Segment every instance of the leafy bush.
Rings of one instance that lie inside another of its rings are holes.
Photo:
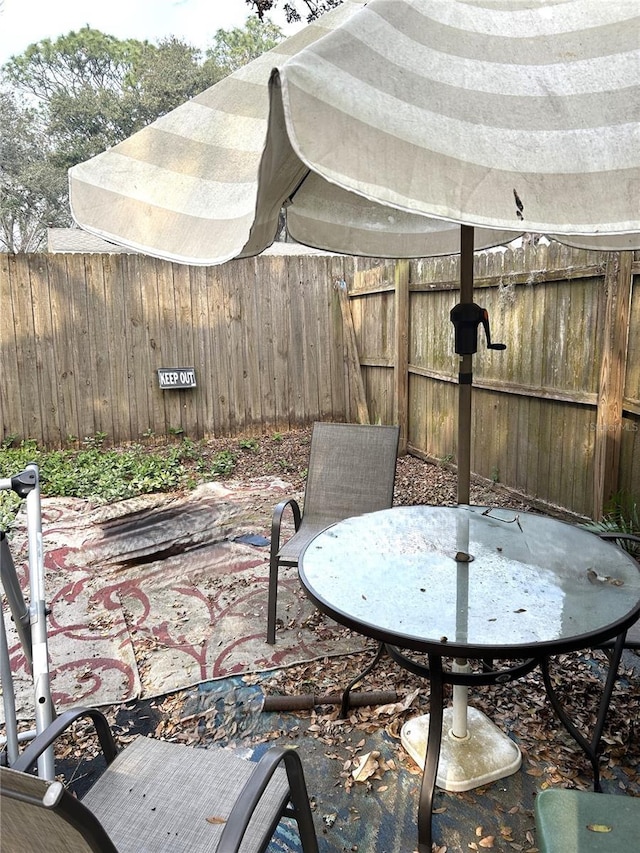
[[[192,487],[207,476],[224,475],[231,472],[235,464],[234,455],[227,451],[217,453],[208,471],[197,444],[185,438],[178,443],[151,451],[137,444],[118,449],[103,449],[104,436],[97,435],[90,439],[85,439],[83,449],[44,452],[32,441],[23,442],[15,448],[8,439],[0,449],[0,478],[8,478],[17,474],[30,463],[38,464],[40,474],[41,492],[43,496],[63,496],[95,499],[110,502],[154,492],[165,492]],[[21,500],[12,491],[2,491],[0,495],[0,525],[4,530],[10,527]]]
[[[640,505],[634,496],[621,492],[613,496],[606,506],[602,521],[588,524],[584,526],[596,533],[611,533],[632,534],[640,537]],[[640,544],[632,541],[619,540],[619,545],[640,561]]]
[[[215,454],[211,467],[211,473],[214,475],[225,475],[231,472],[235,465],[235,457],[230,451],[224,450]]]

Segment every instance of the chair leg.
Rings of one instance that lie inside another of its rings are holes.
[[[276,555],[271,555],[269,571],[269,583],[267,613],[267,644],[275,645],[276,640],[275,634],[276,632],[276,620],[278,571],[279,565]]]

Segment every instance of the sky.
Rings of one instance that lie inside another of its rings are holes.
[[[0,0],[0,65],[5,63],[11,56],[21,54],[30,44],[45,38],[55,39],[59,36],[88,25],[120,39],[133,38],[157,43],[161,38],[172,35],[202,49],[210,45],[217,30],[244,26],[251,12],[243,0]],[[291,34],[298,26],[287,25],[281,12],[270,15],[272,21],[280,26],[286,34]]]

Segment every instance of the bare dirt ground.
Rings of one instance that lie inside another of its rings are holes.
[[[229,438],[211,439],[203,444],[202,451],[205,457],[211,459],[221,452],[231,453],[235,461],[234,468],[223,478],[240,479],[267,476],[278,476],[291,483],[294,491],[301,491],[304,487],[311,437],[311,427],[284,433],[276,433],[250,438]],[[394,505],[430,504],[455,504],[457,484],[456,471],[444,465],[427,462],[414,456],[398,457],[394,495]],[[475,478],[471,486],[471,502],[478,505],[509,506],[523,510],[532,507],[525,497],[508,493],[498,485]]]

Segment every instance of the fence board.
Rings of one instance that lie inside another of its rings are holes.
[[[113,436],[114,430],[111,401],[110,364],[112,354],[109,349],[108,328],[106,320],[106,302],[104,269],[100,255],[86,258],[84,269],[87,292],[89,365],[89,377],[93,407],[94,422],[90,427],[90,434],[102,433],[108,436]],[[46,443],[55,443],[56,437],[52,434]]]
[[[15,436],[24,437],[28,435],[23,418],[23,383],[25,379],[21,372],[18,351],[18,343],[21,333],[20,308],[16,303],[18,296],[17,289],[11,286],[16,278],[15,271],[17,260],[15,255],[0,254],[0,304],[3,308],[0,312],[0,341],[2,341],[2,358],[3,380],[0,384],[0,408],[2,412],[3,438]]]
[[[72,437],[82,440],[83,436],[78,419],[76,381],[75,376],[76,364],[74,360],[72,344],[73,336],[73,326],[69,310],[70,295],[67,291],[68,287],[66,260],[64,258],[61,264],[49,265],[49,278],[52,324],[57,373],[57,399],[64,423],[64,430],[61,438],[63,442]],[[30,386],[38,389],[37,381]],[[29,384],[34,380],[26,379]]]
[[[51,313],[48,270],[44,256],[36,267],[31,266],[31,292],[36,350],[36,358],[38,382],[36,389],[32,389],[31,405],[40,409],[40,426],[45,444],[57,442],[60,433],[59,408],[57,402],[57,380],[53,325]]]

